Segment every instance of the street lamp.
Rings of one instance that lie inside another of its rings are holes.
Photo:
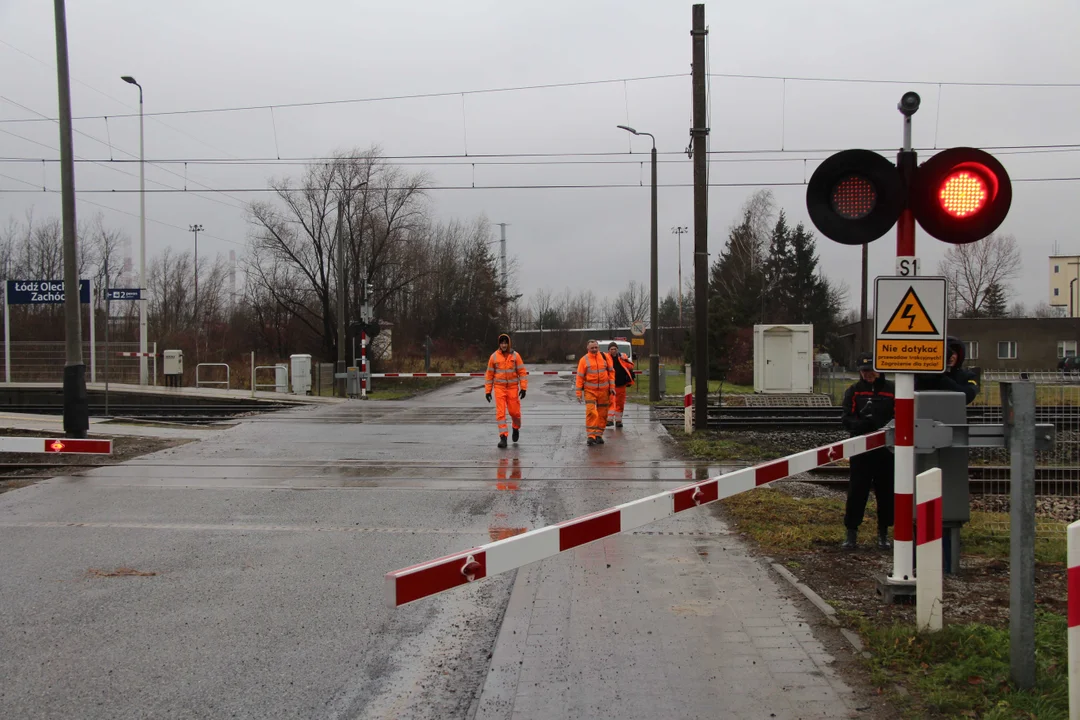
[[[679,324],[682,328],[683,320],[682,291],[681,276],[681,235],[689,232],[688,228],[684,226],[677,226],[672,228],[672,233],[677,235],[678,239],[678,298]]]
[[[147,302],[145,256],[146,258],[145,235],[146,222],[145,207],[144,138],[143,87],[131,76],[121,76],[122,80],[139,88],[140,131],[140,250],[139,277],[140,297],[139,301],[140,347],[140,385],[146,385],[148,381]]]
[[[649,365],[650,383],[649,400],[656,403],[660,398],[660,384],[662,380],[659,374],[659,349],[658,280],[657,267],[658,263],[657,236],[657,155],[655,137],[650,133],[638,131],[631,127],[623,125],[616,126],[634,135],[644,135],[650,137],[652,141],[651,162],[651,296],[650,300],[651,330],[650,367]]]
[[[196,325],[195,329],[196,351],[198,346],[199,326],[198,280],[198,257],[197,253],[198,247],[197,243],[198,233],[204,231],[204,227],[200,224],[189,225],[189,231],[194,232],[194,298],[195,320]],[[198,357],[198,353],[196,352],[196,358]]]

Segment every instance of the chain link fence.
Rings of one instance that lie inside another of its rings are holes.
[[[1080,374],[1058,371],[1017,371],[987,371],[982,374],[980,391],[969,407],[975,410],[971,415],[970,423],[1000,424],[1003,420],[1001,412],[1001,382],[1028,380],[1036,383],[1036,422],[1056,425],[1056,441],[1053,450],[1036,452],[1036,531],[1038,540],[1064,542],[1067,524],[1080,518]],[[1005,519],[980,517],[977,525],[981,531],[1007,539],[1010,527],[1007,515],[1010,508],[1010,462],[1008,452],[1001,447],[970,450],[970,473],[972,484],[973,522],[977,513],[1005,513]]]

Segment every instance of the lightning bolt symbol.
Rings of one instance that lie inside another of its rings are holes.
[[[900,317],[902,319],[909,319],[909,330],[913,329],[913,327],[916,317],[914,314],[910,314],[912,309],[914,306],[913,303],[906,304],[903,312]]]

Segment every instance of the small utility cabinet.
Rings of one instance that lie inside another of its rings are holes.
[[[183,368],[183,351],[178,349],[167,349],[163,351],[163,372],[166,382],[166,386],[171,386],[178,387],[182,384]]]
[[[813,325],[754,325],[754,390],[758,393],[772,394],[813,393]]]
[[[312,381],[312,356],[309,354],[295,354],[290,356],[292,383],[292,393],[299,395],[307,395],[311,393]]]

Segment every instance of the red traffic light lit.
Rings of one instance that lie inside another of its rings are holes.
[[[978,212],[985,204],[987,197],[987,189],[985,183],[979,175],[966,170],[962,170],[954,173],[944,180],[939,191],[939,198],[941,206],[946,212],[954,217],[961,218],[967,217]]]
[[[942,151],[919,166],[911,186],[910,205],[917,221],[926,232],[937,239],[954,244],[964,244],[982,239],[998,228],[1005,219],[1011,204],[1011,182],[1007,172],[998,160],[986,152],[973,148],[958,147]]]
[[[860,245],[874,240],[885,234],[895,223],[905,205],[903,185],[896,167],[881,155],[867,150],[853,149],[834,154],[821,163],[811,177],[807,187],[806,202],[809,215],[813,223],[823,235],[841,244]]]

